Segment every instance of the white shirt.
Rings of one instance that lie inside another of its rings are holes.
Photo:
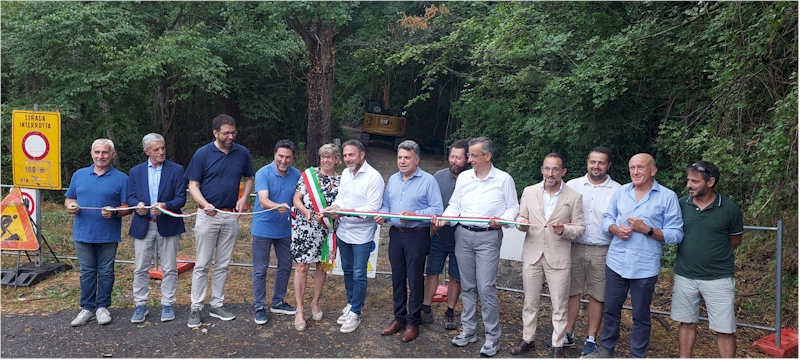
[[[612,236],[605,235],[602,230],[602,225],[604,214],[608,207],[615,192],[621,185],[607,176],[605,181],[599,185],[595,185],[590,182],[587,175],[571,180],[566,185],[577,191],[583,195],[583,201],[584,219],[586,223],[586,230],[582,236],[574,242],[582,244],[600,246],[605,246],[610,244],[612,240]]]
[[[478,179],[474,169],[466,170],[459,175],[451,198],[448,206],[442,215],[446,216],[488,217],[497,217],[507,220],[514,220],[519,211],[519,203],[514,181],[509,174],[492,166],[489,175],[484,179]],[[469,226],[489,227],[488,223],[468,222],[463,221],[458,223]]]
[[[564,182],[560,180],[559,189],[555,194],[551,195],[549,193],[545,188],[544,182],[542,182],[542,195],[543,199],[542,199],[544,214],[544,219],[549,219],[554,209],[558,199],[558,197],[561,193]]]
[[[380,209],[385,185],[381,175],[365,161],[359,170],[354,174],[348,169],[342,172],[338,195],[331,205],[339,206],[342,210],[350,210],[370,212],[375,212]],[[377,227],[373,217],[340,217],[336,235],[344,242],[350,244],[364,244],[372,241]]]

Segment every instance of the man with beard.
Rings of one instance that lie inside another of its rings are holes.
[[[606,235],[613,235],[606,259],[605,277],[606,283],[601,342],[595,351],[584,357],[591,358],[609,358],[614,356],[614,347],[619,343],[621,311],[630,291],[633,322],[630,341],[631,357],[646,357],[651,328],[650,307],[655,284],[661,268],[661,259],[663,244],[679,244],[683,237],[683,223],[676,194],[658,183],[654,178],[657,170],[653,156],[641,152],[629,159],[629,171],[632,182],[621,186],[615,193],[608,208],[604,214],[603,231]]]
[[[455,225],[446,225],[439,229],[432,227],[430,236],[431,242],[430,252],[427,257],[425,271],[426,275],[424,297],[421,316],[422,323],[431,323],[435,320],[431,310],[432,301],[438,287],[439,275],[443,273],[445,261],[449,259],[448,273],[449,279],[447,290],[447,309],[445,313],[445,330],[456,330],[457,326],[454,314],[454,309],[457,303],[461,288],[459,271],[455,253]],[[439,170],[434,175],[440,190],[443,204],[446,208],[453,193],[459,174],[468,169],[469,165],[467,158],[468,148],[468,140],[462,139],[452,145],[449,156],[450,167]]]
[[[388,255],[390,261],[393,287],[393,306],[394,318],[380,334],[384,336],[391,335],[405,329],[402,338],[402,342],[409,342],[417,338],[419,332],[420,316],[424,295],[424,268],[426,256],[430,249],[430,221],[415,221],[392,218],[388,220],[392,225],[389,232],[390,239]],[[419,168],[420,152],[418,144],[410,139],[398,144],[397,163],[399,172],[390,177],[383,196],[380,212],[404,215],[424,215],[433,216],[442,212],[443,208],[439,188],[433,176]],[[386,221],[386,217],[376,216],[375,221],[381,225]]]
[[[482,318],[485,330],[485,342],[480,351],[482,356],[494,356],[500,347],[501,326],[499,322],[499,307],[496,284],[503,233],[500,230],[502,226],[497,220],[514,220],[519,210],[519,203],[513,178],[507,173],[494,167],[491,161],[495,150],[492,139],[485,137],[478,137],[469,141],[468,160],[473,169],[464,171],[458,178],[455,189],[443,216],[454,216],[488,218],[490,222],[460,221],[455,233],[456,242],[455,253],[458,261],[461,278],[463,311],[461,316],[462,330],[451,342],[456,346],[462,347],[477,341],[476,326],[477,301],[480,295]],[[432,220],[439,229],[445,225],[445,220],[438,221],[434,216]]]
[[[714,190],[720,179],[720,173],[716,165],[706,161],[699,161],[686,168],[687,187],[689,194],[679,200],[684,223],[684,237],[678,248],[674,268],[674,284],[671,311],[671,319],[681,322],[678,333],[679,347],[679,357],[690,358],[696,338],[696,326],[698,321],[701,298],[705,303],[709,320],[709,327],[717,333],[717,342],[720,358],[732,358],[736,357],[735,328],[735,300],[734,251],[741,243],[743,230],[742,212],[737,204]]]
[[[570,258],[571,241],[580,237],[585,230],[582,195],[564,184],[563,177],[567,173],[563,157],[557,153],[550,153],[545,157],[541,167],[543,182],[525,188],[520,201],[520,211],[516,221],[531,225],[520,225],[518,229],[526,233],[522,251],[522,270],[524,297],[524,304],[522,312],[523,330],[522,339],[509,351],[514,356],[534,349],[533,342],[537,328],[542,286],[546,280],[551,298],[553,331],[551,337],[553,347],[552,358],[564,358],[562,347],[565,339],[567,320],[567,304],[569,291],[571,256]]]
[[[601,228],[604,213],[620,184],[612,179],[607,173],[611,166],[611,151],[599,145],[591,150],[587,159],[587,172],[585,176],[568,181],[567,185],[583,195],[584,220],[586,221],[586,232],[571,244],[571,275],[566,334],[566,339],[563,346],[569,347],[575,345],[573,329],[581,307],[580,301],[585,288],[589,298],[587,336],[582,352],[583,356],[596,350],[596,338],[602,318],[605,287],[605,273],[606,256],[612,237],[604,234]]]
[[[202,323],[201,314],[208,287],[208,271],[213,257],[215,257],[213,274],[211,282],[212,292],[210,300],[210,316],[226,321],[233,320],[236,316],[223,307],[225,285],[228,273],[228,266],[239,230],[238,216],[233,212],[244,212],[248,205],[248,199],[253,187],[254,172],[249,151],[244,147],[233,142],[237,134],[235,120],[230,115],[222,114],[213,119],[212,125],[214,141],[198,149],[193,156],[184,176],[189,180],[188,191],[199,207],[197,213],[194,231],[196,240],[196,259],[192,278],[191,309],[187,325],[191,328],[199,327]],[[239,183],[244,178],[243,194],[249,195],[239,198]]]
[[[255,190],[257,194],[251,228],[252,240],[253,280],[252,284],[255,310],[254,322],[259,325],[267,324],[266,303],[266,273],[269,266],[271,247],[274,246],[277,263],[277,268],[270,308],[270,312],[288,315],[295,315],[295,308],[284,302],[292,265],[292,257],[290,253],[291,241],[291,218],[288,213],[294,194],[294,187],[302,174],[292,165],[296,148],[292,141],[285,139],[277,142],[274,148],[274,161],[258,170],[255,176]],[[261,212],[261,211],[277,207],[274,211]]]
[[[336,234],[347,297],[347,304],[342,311],[342,315],[337,319],[337,323],[342,325],[340,329],[341,333],[350,333],[357,329],[361,321],[361,314],[365,300],[367,287],[367,273],[366,269],[375,232],[377,227],[372,217],[341,217],[335,214],[330,216],[340,218]],[[343,209],[366,212],[374,212],[379,210],[381,206],[384,187],[384,181],[380,174],[365,161],[365,148],[359,140],[351,139],[343,144],[343,157],[347,168],[342,175],[338,195],[332,204],[323,211],[327,213]]]

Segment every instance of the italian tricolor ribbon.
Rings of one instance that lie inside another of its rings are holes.
[[[431,215],[404,215],[382,212],[368,212],[348,210],[337,210],[329,212],[330,213],[346,216],[350,216],[373,217],[378,216],[389,219],[394,219],[416,221],[431,221]],[[499,224],[508,225],[533,226],[551,226],[554,224],[531,224],[497,218],[479,217],[455,216],[437,216],[437,220],[452,222],[463,222],[488,223],[494,220]],[[583,225],[583,223],[564,223],[563,225],[571,224],[572,225]]]
[[[312,204],[314,211],[318,213],[322,213],[324,209],[328,207],[325,197],[318,179],[316,170],[311,166],[302,173],[302,178],[308,193],[309,198]],[[329,218],[323,218],[322,224],[326,227],[327,233],[321,245],[321,261],[326,271],[333,268],[336,255],[335,219]],[[307,219],[310,224],[314,219]]]

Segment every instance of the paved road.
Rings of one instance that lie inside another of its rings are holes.
[[[322,308],[327,313],[321,322],[308,321],[308,328],[301,333],[292,328],[293,316],[270,314],[270,322],[264,326],[255,325],[251,318],[253,304],[228,304],[228,308],[240,317],[232,321],[223,321],[209,317],[205,310],[201,329],[191,329],[186,326],[187,305],[176,306],[177,320],[161,323],[155,310],[142,325],[129,322],[133,309],[110,309],[114,321],[110,325],[101,326],[94,322],[75,328],[69,325],[76,311],[62,311],[55,313],[35,315],[2,315],[1,356],[5,358],[33,357],[38,358],[82,358],[119,357],[149,358],[164,357],[191,358],[223,358],[230,357],[253,358],[309,358],[313,357],[332,358],[470,358],[479,356],[483,330],[479,324],[479,341],[462,348],[454,346],[449,342],[458,332],[443,330],[443,318],[438,317],[435,323],[423,325],[418,340],[403,344],[399,334],[383,337],[378,332],[390,321],[391,311],[387,309],[365,309],[362,325],[353,333],[341,334],[335,321],[337,309]],[[496,357],[512,357],[507,353],[522,332],[517,316],[512,324],[504,320],[501,351]],[[553,329],[540,320],[541,326],[537,335],[537,351],[530,352],[519,357],[545,357],[549,355],[544,345],[544,334],[550,334]],[[579,349],[567,349],[567,357],[579,357]],[[507,301],[521,301],[521,296],[510,296]],[[434,308],[439,315],[444,308],[438,304]]]

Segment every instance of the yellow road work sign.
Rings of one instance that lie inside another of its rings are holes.
[[[0,227],[2,231],[0,238],[0,250],[26,250],[33,251],[39,249],[39,244],[26,209],[22,199],[22,193],[18,188],[14,188],[0,204],[2,214],[0,217]]]

